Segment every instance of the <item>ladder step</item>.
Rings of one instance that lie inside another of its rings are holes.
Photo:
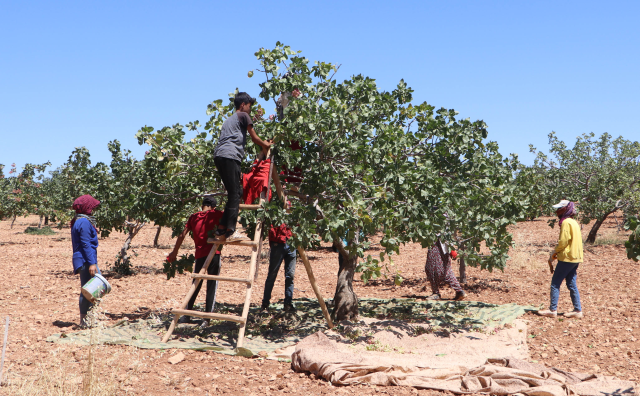
[[[243,240],[239,241],[225,242],[219,244],[242,246],[249,246],[251,247],[258,246],[258,242],[256,242],[249,240]],[[213,238],[208,238],[207,243],[210,244],[214,244],[219,243]]]
[[[247,321],[240,316],[223,314],[215,313],[209,313],[198,311],[189,310],[183,309],[173,309],[172,314],[193,316],[208,319],[215,319],[234,322],[243,324]]]
[[[220,281],[238,282],[243,283],[251,284],[253,282],[249,279],[239,278],[227,277],[215,275],[209,275],[191,274],[191,277],[195,279],[213,280]]]
[[[240,204],[239,207],[240,210],[256,210],[260,208],[262,206],[259,204]]]

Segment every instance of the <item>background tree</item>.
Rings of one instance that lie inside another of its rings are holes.
[[[0,178],[0,184],[3,196],[0,200],[1,207],[0,211],[5,216],[12,218],[11,227],[12,228],[17,217],[25,217],[31,214],[43,215],[43,208],[46,198],[42,191],[42,183],[45,178],[45,172],[50,163],[49,162],[41,164],[26,164],[20,173],[18,173],[14,163],[8,173],[16,176],[8,177],[4,177]]]
[[[640,230],[638,217],[634,216],[630,216],[625,224],[625,229],[630,230],[631,234],[628,241],[625,242],[626,253],[628,258],[636,262],[640,261]]]
[[[519,192],[521,199],[527,201],[528,205],[524,215],[525,218],[532,221],[537,218],[544,215],[548,216],[554,214],[551,207],[552,202],[555,198],[555,191],[559,188],[556,184],[557,180],[548,176],[546,168],[535,164],[528,166],[520,164],[514,180],[515,185]]]
[[[640,143],[627,140],[621,137],[613,139],[611,135],[604,133],[597,140],[593,133],[583,135],[577,138],[575,145],[570,150],[553,132],[549,134],[550,154],[552,158],[530,146],[532,152],[537,153],[536,165],[545,167],[556,188],[553,200],[568,199],[579,203],[579,216],[582,223],[587,224],[592,220],[596,220],[589,233],[586,243],[594,243],[600,227],[607,217],[618,210],[635,206],[640,186]]]

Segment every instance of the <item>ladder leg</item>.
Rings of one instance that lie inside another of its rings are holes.
[[[236,346],[236,349],[241,348],[244,342],[244,336],[248,319],[248,315],[250,306],[253,282],[255,282],[257,275],[257,264],[259,259],[259,255],[261,251],[264,214],[261,220],[257,220],[253,241],[257,242],[257,246],[253,246],[252,251],[248,278],[253,281],[247,285],[247,289],[244,306],[243,307],[242,318],[245,319],[239,328],[238,339]],[[262,206],[265,201],[269,199],[269,194],[271,190],[272,173],[274,169],[273,156],[271,156],[269,151],[266,157],[271,159],[270,169],[268,175],[267,191],[261,191],[259,203]]]
[[[200,282],[202,282],[202,279],[194,279],[191,287],[189,291],[183,300],[180,309],[185,309],[187,306],[189,301],[195,292],[196,289]],[[211,250],[206,259],[205,263],[199,273],[203,275],[205,274],[211,262],[214,255],[218,248],[219,244],[214,244]],[[163,338],[162,342],[165,343],[169,340],[174,330],[181,315],[177,314],[174,314],[174,319],[167,332]]]
[[[305,266],[306,271],[310,282],[316,296],[321,307],[321,309],[326,320],[329,328],[330,329],[334,327],[322,295],[318,287],[309,261],[305,251],[301,246],[297,250]]]
[[[249,274],[248,279],[253,281],[247,285],[247,288],[245,300],[243,308],[242,317],[245,321],[240,325],[236,349],[243,347],[244,338],[251,299],[252,290],[252,286],[255,281],[254,278],[255,276],[259,247],[262,243],[262,232],[263,220],[258,220],[256,224],[256,228],[254,236],[254,242],[258,242],[258,245],[252,248],[251,259],[249,269]],[[259,203],[263,202],[262,195]]]
[[[178,315],[174,315],[174,317],[170,326],[167,332],[163,338],[162,340],[162,344],[163,343],[169,342],[168,341],[174,331],[180,316]]]
[[[247,287],[246,295],[242,313],[242,318],[245,319],[245,322],[241,324],[239,329],[238,338],[236,349],[243,347],[244,337],[248,316],[249,309],[251,300],[252,288],[252,283],[248,284]],[[253,279],[256,265],[256,261],[258,251],[257,247],[253,247],[252,254],[251,253],[250,273],[248,279]],[[255,230],[258,232],[258,229]]]

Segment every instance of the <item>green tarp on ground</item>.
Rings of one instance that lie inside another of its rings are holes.
[[[48,337],[46,341],[63,344],[90,345],[93,330],[94,344],[128,345],[146,349],[177,349],[210,350],[226,354],[253,356],[261,352],[272,353],[276,350],[295,343],[309,335],[328,328],[316,299],[298,299],[293,301],[297,309],[296,314],[283,314],[282,304],[271,304],[271,314],[260,315],[257,308],[251,308],[244,346],[238,351],[234,350],[239,327],[234,323],[213,321],[209,327],[201,328],[195,325],[178,325],[171,340],[163,344],[161,340],[172,319],[171,315],[150,316],[144,319],[130,320],[121,320],[111,327],[57,334]],[[535,308],[513,304],[497,305],[471,301],[440,301],[409,299],[391,299],[361,298],[359,307],[361,316],[383,319],[396,319],[450,331],[467,330],[489,331],[493,328],[508,324],[526,312]],[[231,305],[219,305],[218,313],[240,314],[242,307]]]

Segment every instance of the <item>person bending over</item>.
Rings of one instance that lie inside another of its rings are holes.
[[[194,273],[199,273],[203,266],[213,246],[207,243],[208,236],[208,232],[215,230],[223,216],[223,212],[216,210],[217,202],[214,197],[204,197],[202,204],[202,210],[191,215],[183,231],[178,237],[173,250],[167,257],[168,262],[175,261],[181,245],[190,231],[195,245],[195,264]],[[217,281],[213,280],[207,280],[205,312],[213,312],[217,287]],[[207,270],[207,274],[212,275],[219,275],[220,269],[220,251],[217,250]],[[188,303],[187,309],[192,310],[194,304],[203,282],[202,280],[198,285],[193,295]],[[190,323],[192,318],[186,314],[180,317],[179,323]],[[210,322],[206,318],[200,325],[207,326]]]
[[[427,298],[432,299],[441,299],[439,288],[447,284],[456,292],[454,300],[463,300],[466,295],[455,276],[451,267],[451,261],[457,259],[457,253],[454,251],[449,252],[448,246],[438,239],[436,243],[428,251],[425,267],[425,271],[432,290],[432,295]]]
[[[216,231],[216,242],[230,241],[243,238],[232,237],[235,232],[240,202],[242,195],[241,174],[241,162],[245,157],[246,136],[248,131],[252,141],[266,151],[274,143],[270,140],[262,141],[253,128],[253,123],[250,116],[251,106],[256,100],[243,91],[236,95],[234,102],[236,112],[232,116],[226,119],[222,126],[219,140],[214,152],[214,162],[227,192],[227,201],[223,216]]]

